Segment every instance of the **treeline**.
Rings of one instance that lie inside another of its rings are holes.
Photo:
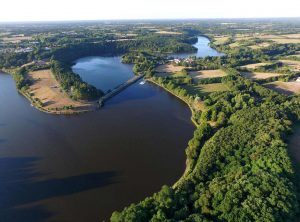
[[[151,77],[154,75],[156,66],[159,62],[164,60],[164,59],[161,55],[152,53],[144,52],[129,52],[122,56],[122,63],[129,64],[134,64],[133,71],[136,74],[145,74],[146,77]]]
[[[70,66],[61,62],[56,60],[52,60],[51,63],[51,70],[56,79],[60,84],[63,90],[64,90],[69,94],[72,99],[77,100],[91,100],[96,99],[103,95],[102,91],[87,83],[83,81],[79,75],[72,72]]]
[[[25,67],[21,67],[21,68],[16,69],[12,71],[12,75],[16,85],[17,89],[21,91],[26,91],[28,89],[30,82],[26,76],[27,74],[27,69]]]
[[[300,72],[294,72],[290,74],[285,74],[278,76],[271,77],[264,79],[258,79],[254,81],[260,84],[268,83],[272,82],[277,81],[287,82],[293,80],[295,81],[299,76],[300,78]]]
[[[200,112],[199,125],[188,145],[186,152],[189,165],[189,171],[180,182],[173,188],[165,186],[159,192],[139,203],[131,205],[120,212],[114,212],[110,221],[184,221],[188,222],[211,221],[284,221],[291,220],[299,210],[295,184],[294,171],[287,150],[285,138],[291,131],[290,127],[293,121],[300,119],[300,103],[299,98],[286,97],[263,87],[238,75],[230,75],[222,81],[229,86],[231,90],[227,92],[217,92],[205,96],[206,111]],[[180,90],[181,86],[174,86],[171,79],[155,79],[163,86],[192,102],[196,97]],[[210,127],[209,122],[216,122],[215,128]]]

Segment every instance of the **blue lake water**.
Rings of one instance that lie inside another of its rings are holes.
[[[172,56],[175,58],[186,58],[192,56],[200,57],[213,56],[220,56],[224,55],[224,54],[214,49],[209,46],[210,40],[207,38],[199,35],[197,43],[196,42],[193,46],[197,48],[197,52],[193,53],[185,53],[173,54],[169,55]]]
[[[97,88],[102,90],[105,92],[110,89],[112,89],[117,86],[125,82],[129,79],[134,76],[132,69],[133,65],[123,64],[121,62],[121,57],[111,57],[95,56],[93,57],[87,57],[79,59],[75,61],[76,64],[72,67],[73,71],[81,76],[83,80],[93,85]]]

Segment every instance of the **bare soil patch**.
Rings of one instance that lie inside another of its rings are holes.
[[[28,77],[32,83],[29,89],[30,94],[33,99],[39,99],[42,103],[44,109],[50,112],[57,113],[70,113],[87,111],[94,110],[96,107],[95,103],[76,101],[72,100],[60,87],[59,83],[55,79],[50,70],[41,70],[28,73]],[[65,107],[72,107],[69,109],[65,109]]]

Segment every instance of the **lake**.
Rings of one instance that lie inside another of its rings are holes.
[[[99,221],[109,218],[111,213],[115,210],[120,210],[131,203],[136,202],[159,190],[163,184],[171,185],[178,180],[184,171],[185,165],[185,154],[184,150],[193,133],[194,127],[190,121],[191,113],[187,106],[163,90],[151,84],[134,84],[107,102],[102,110],[95,112],[72,116],[57,116],[43,113],[30,106],[29,102],[16,91],[11,75],[0,74],[0,198],[0,220],[13,222],[62,221],[74,222],[91,221]]]
[[[197,44],[196,42],[193,46],[197,48],[197,52],[193,53],[187,53],[171,54],[170,56],[174,57],[175,58],[186,58],[192,56],[200,57],[213,56],[222,56],[225,54],[220,52],[219,52],[209,46],[210,40],[207,38],[203,36],[199,36],[198,39]]]
[[[80,75],[84,81],[94,85],[95,87],[104,91],[105,92],[110,89],[112,89],[117,86],[125,82],[129,79],[133,77],[134,75],[132,71],[133,65],[123,64],[121,62],[121,57],[111,57],[96,56],[92,57],[87,57],[79,59],[75,61],[76,64],[72,67],[72,71]]]
[[[182,102],[162,89],[149,83],[142,85],[138,83],[132,85],[107,102],[101,110],[84,114],[71,116],[53,115],[43,113],[30,106],[30,102],[17,92],[13,80],[10,75],[0,73],[0,217],[0,221],[19,222],[42,222],[46,221],[57,222],[80,222],[85,221],[96,222],[108,219],[114,210],[120,210],[131,203],[139,201],[159,190],[163,184],[171,185],[177,181],[183,173],[185,168],[185,149],[189,140],[193,136],[194,127],[190,120],[191,113],[188,107]],[[115,87],[133,76],[130,65],[120,64],[120,57],[86,57],[78,60],[73,68],[86,81],[105,91]]]

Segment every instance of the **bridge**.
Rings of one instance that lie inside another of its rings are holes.
[[[104,102],[108,100],[119,93],[126,88],[140,79],[144,77],[144,74],[140,74],[140,75],[135,76],[127,81],[116,87],[112,90],[107,93],[100,98],[98,104],[99,102],[100,107],[103,106]]]

